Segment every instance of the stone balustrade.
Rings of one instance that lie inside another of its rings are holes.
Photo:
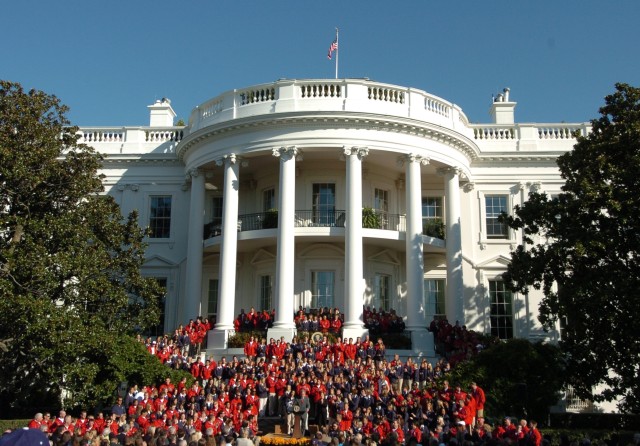
[[[189,122],[190,132],[194,132],[206,127],[235,119],[279,113],[307,111],[328,112],[342,111],[368,113],[378,113],[401,118],[412,118],[434,123],[441,126],[462,130],[468,120],[459,107],[447,101],[419,90],[374,82],[364,79],[312,80],[288,80],[284,79],[268,84],[228,91],[198,106],[192,111]]]
[[[79,129],[78,134],[80,138],[78,142],[90,145],[103,153],[108,154],[128,152],[133,153],[145,153],[152,152],[156,149],[162,147],[162,153],[168,153],[175,152],[175,148],[185,135],[185,127],[181,126],[175,126],[171,127],[83,127]]]
[[[590,130],[590,123],[531,124],[527,123],[505,124],[471,124],[459,106],[421,90],[374,82],[367,79],[353,79],[293,80],[284,79],[271,83],[228,91],[194,108],[191,114],[188,127],[89,127],[79,129],[80,142],[92,145],[105,153],[147,153],[157,151],[163,153],[176,153],[176,148],[182,139],[202,129],[240,119],[262,118],[277,114],[281,116],[292,113],[343,113],[347,115],[361,114],[363,118],[378,116],[406,127],[426,127],[430,126],[455,132],[478,147],[479,152],[554,150],[570,150],[575,143],[577,135],[586,135]]]

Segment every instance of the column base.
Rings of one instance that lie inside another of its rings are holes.
[[[270,338],[277,340],[283,337],[285,342],[291,342],[293,338],[297,333],[296,329],[292,327],[277,327],[273,327],[268,329],[267,334],[268,345]]]
[[[432,357],[435,355],[434,345],[433,334],[429,332],[426,329],[422,328],[414,330],[408,329],[411,333],[412,349],[415,352],[422,353],[423,356]]]
[[[212,330],[208,333],[207,348],[210,349],[226,349],[228,344],[229,330],[221,329],[217,329]]]

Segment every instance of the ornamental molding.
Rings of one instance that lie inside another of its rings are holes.
[[[354,155],[360,160],[361,160],[369,154],[369,148],[367,147],[357,147],[359,146],[348,147],[344,146],[343,149],[343,155],[346,157]]]
[[[152,158],[147,155],[140,155],[122,156],[124,155],[112,156],[106,155],[102,163],[105,166],[116,166],[124,164],[129,165],[155,165],[172,166],[184,168],[184,163],[175,156],[169,157],[154,157]]]
[[[481,155],[478,146],[473,140],[458,132],[432,123],[414,120],[407,118],[387,118],[376,115],[365,115],[361,114],[350,116],[316,113],[313,117],[304,112],[303,116],[290,115],[283,117],[275,118],[269,115],[255,116],[227,121],[206,127],[186,136],[177,146],[176,152],[179,159],[184,160],[190,150],[202,142],[224,136],[233,136],[250,132],[288,128],[298,128],[306,130],[317,128],[328,130],[368,130],[404,134],[417,137],[447,145],[461,153],[471,162],[478,159]],[[373,135],[370,139],[375,140]]]
[[[293,159],[297,161],[302,161],[302,151],[295,146],[284,146],[272,149],[272,154],[274,157],[282,159],[283,161],[287,161]]]

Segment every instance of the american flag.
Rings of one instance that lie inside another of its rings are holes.
[[[332,58],[332,53],[338,49],[338,44],[337,37],[331,44],[329,48],[328,54],[327,56],[330,61]]]

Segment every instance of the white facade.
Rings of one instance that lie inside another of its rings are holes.
[[[293,313],[297,308],[331,305],[344,312],[346,336],[363,334],[362,305],[391,308],[404,317],[415,348],[429,355],[433,344],[425,329],[436,312],[477,331],[534,339],[556,335],[543,332],[536,318],[540,294],[510,295],[501,288],[500,276],[505,270],[510,251],[520,243],[522,234],[510,230],[504,232],[493,216],[523,202],[532,189],[557,194],[563,184],[554,159],[574,146],[573,131],[589,132],[589,124],[514,124],[515,102],[510,102],[507,90],[489,106],[493,124],[471,124],[458,106],[420,90],[356,79],[336,80],[285,80],[224,93],[194,108],[186,128],[171,126],[175,115],[168,100],[151,105],[150,127],[82,128],[83,140],[105,155],[106,191],[115,197],[125,213],[138,209],[141,224],[154,226],[156,236],[149,238],[145,274],[163,279],[166,283],[165,332],[199,315],[215,315],[217,323],[210,343],[223,348],[239,310],[268,306],[276,309],[275,325],[270,335],[290,335],[294,332]],[[445,239],[422,234],[433,215],[444,220]],[[361,219],[362,207],[375,209],[375,229]]]

